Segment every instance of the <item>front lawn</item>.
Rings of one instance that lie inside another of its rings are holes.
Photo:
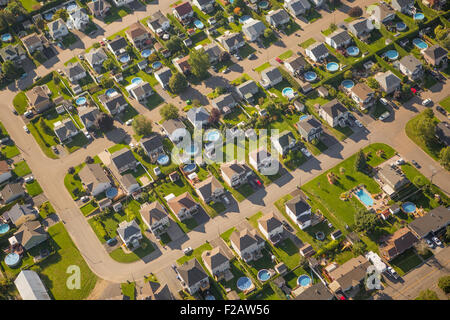
[[[25,93],[22,91],[23,92],[19,92],[14,98],[13,101],[13,105],[16,110],[19,114],[24,114],[28,107],[28,101]]]
[[[441,149],[446,147],[436,139],[429,144],[425,144],[422,138],[420,138],[416,129],[417,124],[424,119],[425,115],[422,113],[408,121],[405,127],[405,131],[408,137],[416,144],[425,152],[430,156],[437,161],[439,161],[439,154]],[[436,124],[440,121],[435,117],[433,117],[433,122]]]
[[[124,263],[131,263],[142,259],[146,256],[153,252],[155,249],[151,241],[144,236],[140,241],[141,245],[139,248],[130,253],[125,253],[123,249],[120,247],[114,250],[110,254],[111,258],[119,262]]]
[[[27,175],[31,173],[31,171],[29,167],[26,162],[27,161],[22,161],[15,164],[15,169],[14,167],[13,171],[18,177],[22,177]]]
[[[441,101],[440,100],[439,105],[445,109],[446,111],[450,113],[450,96],[447,97]]]
[[[26,183],[26,189],[28,194],[32,197],[36,196],[42,193],[43,191],[37,180],[33,180],[32,182],[28,183]]]
[[[85,191],[82,184],[80,177],[78,176],[78,172],[81,170],[84,165],[80,165],[76,167],[75,166],[75,171],[73,174],[67,173],[64,179],[64,183],[67,190],[69,192],[73,199],[78,199],[80,193],[84,192]]]
[[[264,70],[272,66],[271,65],[269,62],[266,62],[260,66],[255,68],[254,71],[260,73]]]
[[[418,255],[416,253],[413,247],[399,256],[393,259],[390,263],[400,276],[402,276],[411,270],[415,268],[421,264],[422,262]]]
[[[192,251],[191,253],[180,258],[177,261],[178,264],[181,265],[194,258],[197,258],[198,261],[202,261],[201,255],[204,251],[211,250],[212,250],[212,246],[209,243],[205,243]]]
[[[309,39],[299,44],[299,46],[305,49],[307,48],[316,42],[317,41],[313,38],[309,38]]]
[[[90,214],[98,208],[98,203],[93,200],[90,201],[81,207],[80,206],[80,211],[82,212],[84,216],[88,216]]]
[[[121,286],[121,290],[123,295],[129,297],[130,300],[135,300],[136,298],[136,289],[135,282],[128,282],[126,283],[122,283]]]

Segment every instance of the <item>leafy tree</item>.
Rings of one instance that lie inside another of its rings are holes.
[[[162,118],[165,120],[175,119],[179,117],[179,111],[177,107],[175,105],[171,104],[165,104],[159,111]]]
[[[20,70],[12,61],[8,60],[4,62],[2,66],[2,72],[5,76],[8,79],[12,80],[17,78],[21,75],[21,71]]]
[[[435,35],[437,40],[440,41],[444,40],[447,36],[449,31],[448,30],[448,29],[443,27],[443,25],[438,25],[434,30]]]
[[[54,19],[55,20],[59,18],[66,22],[69,16],[69,15],[66,9],[63,8],[56,11],[53,17]]]
[[[357,211],[354,217],[355,223],[355,227],[356,231],[359,231],[369,233],[375,230],[375,229],[377,225],[377,218],[375,214],[369,211],[362,209]]]
[[[348,11],[349,16],[354,17],[360,17],[363,13],[363,11],[361,7],[357,6],[352,8]]]
[[[110,71],[114,69],[115,69],[116,66],[112,58],[110,58],[106,59],[103,63],[103,66],[105,70]]]
[[[196,99],[193,99],[192,102],[192,106],[197,108],[202,106],[202,102],[201,104],[200,100]]]
[[[239,7],[239,8],[243,8],[246,7],[246,4],[244,0],[235,0],[232,5],[233,5],[234,8]]]
[[[441,165],[447,169],[448,170],[450,170],[450,147],[446,147],[440,150],[439,158]]]
[[[429,146],[431,144],[435,141],[435,128],[436,126],[432,119],[426,117],[419,120],[416,125],[416,130],[417,134],[425,143],[425,144]]]
[[[441,42],[444,47],[448,50],[450,50],[450,35],[446,35],[448,36],[443,40]]]
[[[177,72],[173,74],[169,81],[169,86],[171,90],[174,94],[178,94],[182,92],[186,89],[188,84],[186,79],[185,76],[178,72]]]
[[[96,42],[93,44],[93,46],[96,50],[97,49],[101,47],[100,43]]]
[[[357,155],[356,157],[355,164],[355,170],[362,172],[365,172],[367,168],[366,158],[362,150],[360,150]]]
[[[380,88],[380,86],[378,82],[372,77],[371,77],[367,79],[367,84],[370,88],[375,90]]]
[[[438,296],[437,296],[436,292],[433,291],[429,289],[421,291],[419,295],[416,299],[417,300],[439,300]]]
[[[130,45],[129,45],[126,47],[126,51],[130,56],[134,54],[134,50],[132,46]]]
[[[351,79],[353,76],[353,74],[351,70],[347,70],[344,74],[344,79]]]
[[[214,20],[215,19],[217,24],[221,26],[226,24],[227,21],[222,10],[217,10],[214,16]]]
[[[333,31],[337,30],[337,25],[335,23],[331,23],[329,26],[329,30],[332,32],[335,32]]]
[[[53,82],[57,85],[59,85],[61,81],[61,78],[58,76],[54,77],[53,78]]]
[[[418,253],[423,256],[427,255],[429,251],[427,243],[422,238],[422,240],[415,244],[415,248]]]
[[[176,52],[181,51],[182,47],[182,40],[177,36],[175,36],[166,42],[166,45],[167,49],[173,53]]]
[[[366,250],[366,246],[364,242],[360,241],[355,243],[352,245],[352,252],[357,256],[364,254]]]
[[[221,113],[220,113],[219,109],[215,108],[214,107],[211,111],[209,119],[209,123],[214,124],[212,123],[217,123],[219,121]]]
[[[219,55],[219,62],[224,62],[230,60],[230,54],[226,51],[221,51],[221,53]]]
[[[94,162],[94,160],[91,156],[87,156],[85,159],[85,163],[90,164]]]
[[[448,276],[441,277],[438,282],[438,284],[439,288],[443,290],[446,294],[449,294],[450,292],[450,275],[446,275]]]
[[[207,53],[206,53],[204,49],[200,49],[202,50],[192,50],[189,56],[188,62],[191,67],[191,71],[197,78],[201,79],[205,79],[208,74],[208,69],[210,66],[209,57]]]
[[[53,130],[49,127],[44,119],[44,117],[40,117],[39,122],[38,120],[38,125],[41,130],[45,133],[49,135],[53,134]]]
[[[4,10],[7,12],[8,12],[15,17],[21,16],[26,14],[27,12],[20,1],[14,0],[9,2],[7,6]]]
[[[111,130],[113,127],[114,122],[112,117],[105,113],[102,112],[98,114],[94,122],[95,126],[100,130],[103,132],[107,132]]]
[[[268,28],[266,28],[264,32],[264,38],[268,39],[268,38],[272,37],[274,33],[272,29]]]
[[[0,300],[9,300],[13,298],[13,297],[10,293],[13,286],[13,282],[11,279],[4,277],[3,276],[0,280]]]
[[[142,115],[137,115],[134,119],[132,123],[132,127],[133,127],[135,134],[145,136],[151,134],[152,130],[152,124],[150,120],[144,116]]]
[[[112,88],[114,85],[114,81],[109,77],[105,75],[105,77],[104,75],[100,81],[100,85],[105,89]]]

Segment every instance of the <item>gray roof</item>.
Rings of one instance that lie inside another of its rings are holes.
[[[206,54],[207,53],[210,58],[214,59],[218,59],[222,51],[220,47],[216,44],[215,43],[211,43],[204,46],[203,47],[203,48]]]
[[[412,72],[417,69],[417,68],[422,66],[422,63],[416,58],[412,55],[406,55],[408,56],[404,56],[400,61],[401,66],[402,65],[408,70]]]
[[[364,18],[365,19],[357,20],[350,22],[347,26],[348,30],[351,32],[356,36],[357,36],[363,33],[370,32],[371,30],[370,28],[369,30],[368,23],[370,23],[370,21],[368,19]]]
[[[290,18],[289,14],[283,9],[279,9],[268,13],[267,15],[265,16],[270,18],[276,23],[274,24],[279,24],[283,22],[285,20]]]
[[[223,35],[217,38],[226,48],[227,49],[231,48],[235,46],[240,43],[245,42],[241,33],[232,33],[230,34]]]
[[[422,52],[433,59],[438,59],[444,56],[447,56],[448,52],[448,51],[439,45],[437,44],[434,45],[429,47]]]
[[[282,224],[281,221],[272,213],[274,212],[264,215],[264,216],[258,220],[259,225],[265,230],[269,233],[274,230],[278,228],[283,225]]]
[[[183,122],[179,119],[171,119],[163,122],[162,125],[161,125],[169,136],[173,134],[175,130],[180,129],[186,129],[186,127]]]
[[[230,241],[241,251],[242,251],[251,246],[264,240],[257,234],[255,230],[254,231],[253,229],[251,233],[248,229],[245,229],[240,232],[236,230],[232,233],[230,237]]]
[[[312,54],[316,57],[320,57],[326,54],[329,54],[329,52],[324,43],[320,42],[319,43],[315,43],[308,47],[307,50],[311,51]]]
[[[178,272],[180,276],[189,287],[193,286],[194,285],[203,280],[207,280],[208,276],[206,272],[205,272],[196,258],[195,258],[188,261],[182,265],[177,268]]]
[[[126,189],[128,189],[133,186],[137,184],[139,184],[138,183],[135,177],[130,173],[124,175],[120,178],[123,185]]]
[[[131,150],[127,148],[122,149],[115,152],[111,155],[111,159],[112,163],[116,166],[117,170],[131,163],[136,161],[136,160]]]
[[[426,236],[431,232],[436,232],[442,228],[450,224],[450,211],[443,206],[436,207],[438,208],[433,209],[425,215],[416,219],[407,225],[413,231],[420,237],[422,238]]]
[[[156,222],[157,222],[163,219],[168,216],[162,205],[157,201],[154,201],[154,202],[141,206],[140,213],[144,221],[145,221],[151,226]]]
[[[284,61],[284,63],[289,64],[290,64],[293,69],[296,70],[301,69],[307,66],[308,64],[305,59],[301,56],[294,56]]]
[[[297,196],[292,199],[286,202],[286,206],[295,214],[298,215],[312,208],[310,206],[301,196]]]
[[[100,114],[100,112],[98,108],[94,107],[87,107],[83,108],[78,108],[79,112],[78,113],[79,116],[81,121],[86,125],[87,122],[94,122],[98,114]]]
[[[150,19],[147,22],[147,24],[150,24],[155,30],[161,27],[164,22],[170,22],[170,20],[159,10],[157,11],[151,15]]]
[[[23,216],[32,216],[36,217],[36,212],[32,206],[30,205],[23,205],[15,204],[8,212],[8,216],[12,223],[15,224],[17,220],[21,218]]]
[[[209,119],[209,114],[204,107],[198,107],[196,108],[191,108],[187,113],[187,117],[191,123],[195,124],[198,123],[204,123],[208,121]]]
[[[52,33],[59,30],[62,26],[66,26],[64,22],[60,17],[59,19],[49,22],[47,25],[51,33]]]
[[[386,183],[387,183],[396,189],[398,189],[410,181],[404,176],[405,175],[400,174],[395,170],[388,164],[384,164],[386,165],[381,166],[379,170],[379,174]]]
[[[401,8],[404,8],[409,6],[413,6],[414,4],[414,0],[392,0],[391,5],[393,8],[400,11]]]
[[[118,93],[112,96],[104,94],[98,96],[99,101],[112,113],[113,113],[121,107],[124,106],[128,105],[128,104],[124,97],[121,93]]]
[[[158,75],[158,76],[161,80],[163,83],[168,84],[171,77],[172,77],[172,73],[171,69],[167,67],[164,67],[158,71],[157,71],[153,74]]]
[[[248,19],[250,20],[246,21],[242,27],[243,31],[245,30],[249,33],[256,36],[260,36],[264,31],[266,28],[263,22],[259,20],[253,19]]]
[[[337,30],[328,36],[328,38],[332,39],[338,46],[348,41],[351,41],[352,38],[350,36],[347,32],[346,30],[339,29]]]
[[[261,76],[265,76],[271,81],[278,79],[278,78],[282,77],[280,70],[276,67],[275,66],[266,69],[261,72]]]
[[[9,56],[13,56],[16,55],[20,56],[25,54],[25,51],[21,45],[17,44],[15,45],[9,45],[5,47],[0,49],[0,55],[4,61],[9,60],[5,57]]]
[[[110,41],[108,44],[114,52],[127,47],[128,45],[128,44],[125,38],[120,36],[117,36],[117,37]]]
[[[141,82],[133,87],[130,91],[134,93],[136,96],[137,97],[145,96],[146,95],[150,92],[153,92],[153,90],[149,83],[147,82]]]
[[[85,59],[88,61],[91,66],[97,65],[101,65],[108,57],[106,53],[104,52],[103,48],[97,48],[99,49],[94,49],[90,51],[85,55]]]
[[[254,94],[259,91],[259,87],[257,86],[256,82],[252,80],[248,80],[240,85],[236,88],[241,94],[243,96],[244,96],[248,93],[250,93]]]
[[[287,130],[284,130],[278,137],[278,141],[279,143],[282,147],[290,145],[290,144],[292,141],[296,141],[296,139],[292,132]]]
[[[54,127],[54,131],[57,136],[62,143],[64,141],[71,137],[74,133],[78,131],[75,125],[70,118],[69,118],[62,120],[60,124]]]
[[[309,287],[296,297],[295,296],[295,300],[331,300],[333,297],[333,295],[321,281],[320,281],[315,284]]]
[[[29,270],[22,270],[17,277],[14,282],[15,285],[20,295],[23,300],[51,300],[48,294],[44,285],[39,276],[35,271]]]
[[[142,139],[139,143],[146,153],[151,153],[152,151],[160,148],[163,147],[162,138],[159,134],[154,134],[150,136],[150,137]]]
[[[105,183],[109,183],[111,182],[107,175],[104,171],[100,164],[96,163],[87,164],[80,170],[78,174],[82,182],[88,190],[90,192],[95,189],[98,184]]]
[[[6,201],[9,199],[25,194],[25,192],[20,183],[9,183],[0,191],[1,195],[4,201]]]
[[[372,13],[376,20],[381,22],[382,21],[387,17],[392,14],[395,14],[395,11],[387,6],[386,4],[381,3],[377,5],[379,6],[374,7],[373,12],[374,13]]]
[[[318,129],[322,127],[320,122],[313,117],[313,116],[310,115],[305,118],[301,119],[297,122],[297,127],[299,130],[301,134],[303,130],[307,135],[312,129]]]
[[[210,176],[203,181],[195,185],[196,192],[202,195],[203,199],[207,199],[217,190],[224,190],[224,188],[220,182],[213,176]]]
[[[333,118],[335,118],[341,114],[344,113],[348,112],[348,109],[343,106],[337,99],[333,99],[333,100],[327,103],[320,107],[325,112]]]
[[[86,73],[86,71],[79,62],[74,62],[76,63],[69,63],[65,69],[64,67],[64,71],[67,77],[72,78],[84,73]]]
[[[225,256],[225,255],[220,247],[216,247],[209,251],[204,251],[201,256],[203,261],[206,266],[213,270],[218,267],[230,260]]]
[[[288,3],[286,0],[285,3],[289,9],[293,12],[293,14],[297,15],[312,7],[311,6],[310,3],[306,0],[295,0]]]
[[[392,71],[388,71],[384,73],[377,73],[374,77],[379,83],[382,88],[386,90],[399,86],[401,83],[401,79],[395,75]]]
[[[222,95],[214,99],[211,104],[215,107],[219,109],[219,110],[223,110],[224,107],[227,107],[233,105],[233,107],[236,103],[236,102],[232,94],[231,93],[227,93],[229,94]]]
[[[133,220],[123,225],[119,225],[118,229],[117,227],[117,232],[121,237],[123,239],[126,241],[132,237],[136,235],[141,234],[141,230],[135,220]]]

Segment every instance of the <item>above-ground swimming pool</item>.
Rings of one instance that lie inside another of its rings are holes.
[[[300,116],[299,120],[303,120],[309,117],[307,116],[309,115],[303,115],[301,116]]]
[[[258,3],[258,7],[262,9],[267,9],[269,6],[269,2],[264,0],[265,1],[262,1]]]
[[[141,56],[145,58],[149,57],[152,53],[152,50],[150,49],[146,49],[141,52]]]
[[[3,234],[9,231],[10,229],[10,228],[9,224],[1,224],[0,227],[0,234]]]
[[[351,46],[346,49],[347,54],[351,56],[356,56],[358,55],[360,51],[358,47],[355,46]]]
[[[111,199],[113,199],[116,195],[117,197],[118,192],[118,189],[114,187],[112,187],[105,191],[107,197]]]
[[[204,24],[199,20],[196,20],[192,23],[194,23],[195,27],[199,29],[203,29],[204,28]]]
[[[152,68],[156,70],[162,67],[162,63],[159,61],[155,61],[157,62],[152,63]]]
[[[414,20],[418,20],[419,21],[424,19],[425,17],[423,13],[419,12],[418,12],[414,14],[413,18]]]
[[[242,25],[243,23],[251,18],[251,16],[247,15],[245,15],[241,17],[240,16],[239,21]]]
[[[20,256],[16,253],[10,253],[5,257],[4,261],[7,266],[12,267],[16,266],[20,261]]]
[[[209,141],[215,142],[219,140],[220,138],[220,132],[217,130],[211,130],[206,133],[206,140]]]
[[[307,275],[300,275],[297,280],[297,284],[301,286],[305,287],[310,285],[312,281],[310,277]]]
[[[114,93],[118,92],[114,89],[107,89],[105,92],[105,94],[109,97],[111,97]]]
[[[271,276],[269,271],[267,269],[263,269],[259,271],[257,275],[258,280],[259,280],[263,282],[269,280]]]
[[[410,202],[406,202],[401,205],[402,209],[405,213],[412,213],[416,211],[416,205],[414,203]]]
[[[80,106],[81,105],[85,105],[87,101],[88,100],[84,97],[80,97],[76,99],[76,104]]]
[[[331,72],[334,72],[338,70],[339,68],[339,67],[338,63],[334,62],[331,62],[326,65],[326,69]]]
[[[391,60],[395,60],[398,59],[399,55],[399,53],[395,50],[388,50],[385,54],[386,57]]]
[[[368,207],[373,205],[374,202],[372,197],[363,189],[358,189],[355,193],[355,194],[362,203]]]
[[[412,39],[414,40],[412,41],[415,46],[421,50],[428,48],[428,46],[423,40],[419,38],[414,38],[416,39]]]
[[[160,155],[157,159],[158,164],[161,165],[166,165],[168,164],[170,160],[168,156],[164,154],[162,155]]]
[[[315,233],[315,238],[320,241],[323,241],[325,238],[325,233],[321,231],[319,231]]]
[[[309,71],[304,74],[304,76],[305,80],[311,82],[315,81],[317,79],[317,75],[316,73],[312,71]]]
[[[126,63],[130,61],[130,57],[129,54],[126,53],[119,57],[119,61],[122,63]]]
[[[354,86],[354,82],[351,80],[345,80],[341,82],[341,84],[344,88],[349,89],[350,89]]]
[[[237,287],[239,290],[244,291],[250,289],[252,285],[252,281],[247,277],[240,277],[237,281]]]
[[[190,163],[190,164],[185,165],[182,170],[186,173],[191,173],[195,171],[197,167],[198,166],[194,163]]]
[[[286,97],[293,97],[294,95],[294,91],[291,87],[287,87],[282,90],[282,95]]]
[[[407,26],[406,24],[402,22],[398,22],[396,25],[397,32],[398,31],[402,31],[406,30]]]
[[[132,79],[131,82],[131,83],[136,84],[138,84],[142,82],[142,79],[140,77],[136,77]]]
[[[78,5],[74,3],[72,3],[68,5],[66,9],[69,13],[70,12],[77,9],[78,7]]]
[[[2,35],[1,38],[3,42],[8,42],[12,40],[12,35],[10,33],[6,33]]]

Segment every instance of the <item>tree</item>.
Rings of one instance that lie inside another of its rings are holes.
[[[336,30],[337,30],[337,25],[334,23],[330,23],[329,28],[330,31],[333,32]]]
[[[182,92],[186,89],[188,84],[186,79],[185,76],[178,72],[177,72],[173,74],[169,81],[169,86],[171,90],[174,94],[178,94]]]
[[[360,241],[355,243],[352,245],[352,252],[353,252],[355,256],[363,255],[364,254],[366,250],[366,246],[364,242]]]
[[[377,218],[375,214],[369,211],[362,209],[361,209],[356,212],[354,217],[355,225],[355,230],[367,233],[374,231],[377,225]]]
[[[446,147],[440,150],[439,159],[442,166],[448,170],[450,170],[450,147]]]
[[[111,130],[113,127],[114,122],[112,118],[112,117],[105,113],[101,112],[102,113],[99,113],[95,119],[94,123],[97,128],[103,132],[107,132]]]
[[[264,38],[268,39],[268,38],[272,37],[274,33],[272,29],[268,28],[267,27],[264,31]]]
[[[221,113],[220,113],[219,109],[215,108],[212,108],[209,119],[209,123],[213,124],[218,122],[220,118]]]
[[[96,42],[92,45],[94,48],[95,49],[97,49],[101,47],[100,43]]]
[[[4,62],[2,68],[2,72],[6,77],[7,79],[12,80],[13,80],[19,77],[21,74],[20,70],[12,61],[8,60]]]
[[[236,15],[240,15],[241,13],[241,8],[240,7],[236,7],[233,9],[233,13]]]
[[[145,136],[151,134],[152,130],[152,124],[150,120],[144,116],[142,115],[137,115],[132,122],[132,126],[134,130],[135,134]]]
[[[73,167],[69,167],[68,169],[68,173],[73,175],[75,172],[75,168]]]
[[[105,89],[112,88],[114,85],[114,81],[109,77],[105,75],[105,76],[102,77],[100,81],[100,85]]]
[[[450,239],[450,226],[447,226],[445,236],[447,241],[449,241]]]
[[[129,44],[126,48],[126,51],[130,56],[134,54],[134,51],[132,46],[130,45]]]
[[[182,40],[177,36],[175,36],[166,42],[166,45],[167,49],[173,53],[176,52],[181,51],[182,47]]]
[[[349,16],[352,17],[360,17],[363,13],[363,11],[361,7],[357,6],[356,7],[352,7],[348,12]]]
[[[69,16],[69,15],[66,9],[63,8],[56,11],[53,17],[54,19],[55,20],[59,18],[66,22]]]
[[[7,6],[4,10],[10,13],[14,16],[16,17],[21,16],[26,14],[27,12],[20,1],[14,0],[15,1],[10,1]]]
[[[376,90],[377,88],[378,90],[380,86],[378,82],[372,77],[371,77],[367,79],[367,84],[370,88]]]
[[[115,69],[116,66],[112,58],[110,58],[106,59],[103,63],[103,66],[106,71],[110,71],[114,69]]]
[[[200,79],[205,79],[208,74],[208,69],[210,66],[209,57],[207,53],[206,53],[204,49],[200,49],[202,50],[192,50],[189,56],[188,62],[191,68],[191,71],[193,75]]]
[[[41,130],[45,133],[49,135],[51,135],[53,132],[51,128],[49,127],[44,119],[44,117],[40,117],[39,122],[38,120],[38,125]]]
[[[440,41],[444,40],[447,36],[448,34],[448,30],[441,25],[438,25],[434,30],[435,35],[437,40]]]
[[[90,164],[94,162],[94,160],[91,156],[87,156],[85,159],[85,163]]]
[[[438,296],[437,296],[436,292],[433,291],[429,289],[421,291],[419,295],[416,299],[417,300],[439,300]]]
[[[439,288],[443,290],[446,294],[449,294],[450,292],[450,275],[446,275],[448,276],[441,277],[438,282],[438,284]]]
[[[427,243],[423,239],[421,240],[415,244],[415,248],[418,253],[423,256],[427,255],[429,251]]]
[[[424,117],[417,122],[416,127],[416,132],[419,137],[425,142],[425,144],[429,146],[431,144],[435,141],[435,129],[436,125],[433,121],[433,120],[427,117]]]
[[[347,70],[344,74],[344,79],[351,79],[353,76],[353,74],[351,70]]]
[[[360,150],[357,155],[356,157],[355,164],[355,170],[362,172],[365,172],[367,168],[366,158],[362,150]]]
[[[177,107],[172,104],[165,104],[159,111],[162,118],[165,120],[175,119],[179,117],[179,111]]]

